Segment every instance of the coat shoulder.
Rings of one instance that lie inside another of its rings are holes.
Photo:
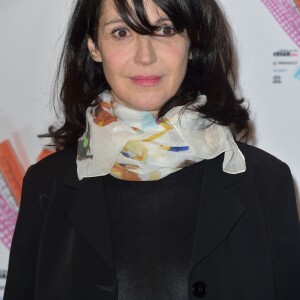
[[[291,207],[295,210],[290,214],[295,216],[297,211],[295,197],[295,192],[292,175],[289,166],[274,156],[258,148],[248,145],[239,143],[238,145],[245,157],[247,170],[246,173],[248,180],[254,184],[254,187],[266,220],[269,219],[270,211],[278,211],[279,213],[288,207]]]
[[[238,142],[238,146],[245,157],[247,169],[248,173],[249,172],[259,173],[268,175],[268,177],[273,177],[280,176],[281,172],[289,171],[289,167],[283,161],[269,153],[265,151],[254,146]]]
[[[74,167],[76,163],[76,159],[77,151],[76,147],[73,147],[58,151],[46,157],[40,161],[30,167],[32,173],[36,176],[43,176],[47,175],[47,177],[52,176],[59,177],[63,177],[66,173],[70,167]]]
[[[70,148],[58,151],[46,157],[29,168],[25,176],[30,178],[33,183],[38,194],[50,194],[53,189],[54,185],[59,181],[64,181],[68,176],[70,174],[76,173],[76,159],[77,151],[76,147]]]

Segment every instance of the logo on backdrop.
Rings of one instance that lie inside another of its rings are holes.
[[[273,56],[278,57],[298,57],[298,51],[297,49],[291,50],[283,49],[285,50],[279,50],[274,52],[273,55]]]
[[[273,83],[276,84],[284,83],[287,79],[294,78],[298,80],[300,80],[300,62],[299,51],[296,49],[280,49],[273,52],[273,64],[272,68],[273,74]]]
[[[288,81],[290,78],[294,78],[298,80],[300,80],[300,66],[299,51],[296,49],[280,49],[273,52],[273,83],[277,84],[286,82],[286,78]]]
[[[281,76],[277,75],[276,75],[274,76],[273,77],[273,83],[278,84],[278,83],[282,83],[281,80]]]

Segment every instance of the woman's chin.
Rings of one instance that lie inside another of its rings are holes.
[[[166,103],[166,99],[165,101],[159,99],[155,100],[155,96],[154,95],[149,97],[149,93],[144,95],[142,94],[135,98],[137,99],[133,99],[130,101],[121,101],[116,99],[115,101],[129,108],[140,111],[145,111],[158,112],[162,106]]]

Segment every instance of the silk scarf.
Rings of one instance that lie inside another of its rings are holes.
[[[160,179],[183,168],[206,159],[212,159],[224,152],[223,171],[232,174],[246,171],[245,159],[234,140],[231,132],[228,127],[216,124],[204,118],[195,110],[195,106],[203,105],[206,100],[206,96],[199,96],[195,103],[187,107],[180,106],[172,108],[164,117],[159,120],[150,112],[144,111],[138,111],[124,106],[114,101],[111,91],[103,91],[86,111],[86,131],[79,140],[77,156],[77,171],[79,179],[87,177],[103,176],[109,174],[119,179],[134,181],[151,181]]]

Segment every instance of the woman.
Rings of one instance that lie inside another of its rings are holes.
[[[248,112],[233,92],[232,57],[231,44],[226,22],[216,2],[212,0],[148,0],[142,1],[78,0],[70,22],[60,67],[63,71],[61,98],[65,115],[64,124],[59,127],[50,127],[49,135],[60,150],[29,169],[25,177],[21,206],[12,244],[4,300],[33,299],[37,300],[70,299],[154,299],[269,300],[300,299],[300,233],[292,178],[288,167],[282,162],[259,149],[235,142],[232,133],[236,136],[247,128]]]

